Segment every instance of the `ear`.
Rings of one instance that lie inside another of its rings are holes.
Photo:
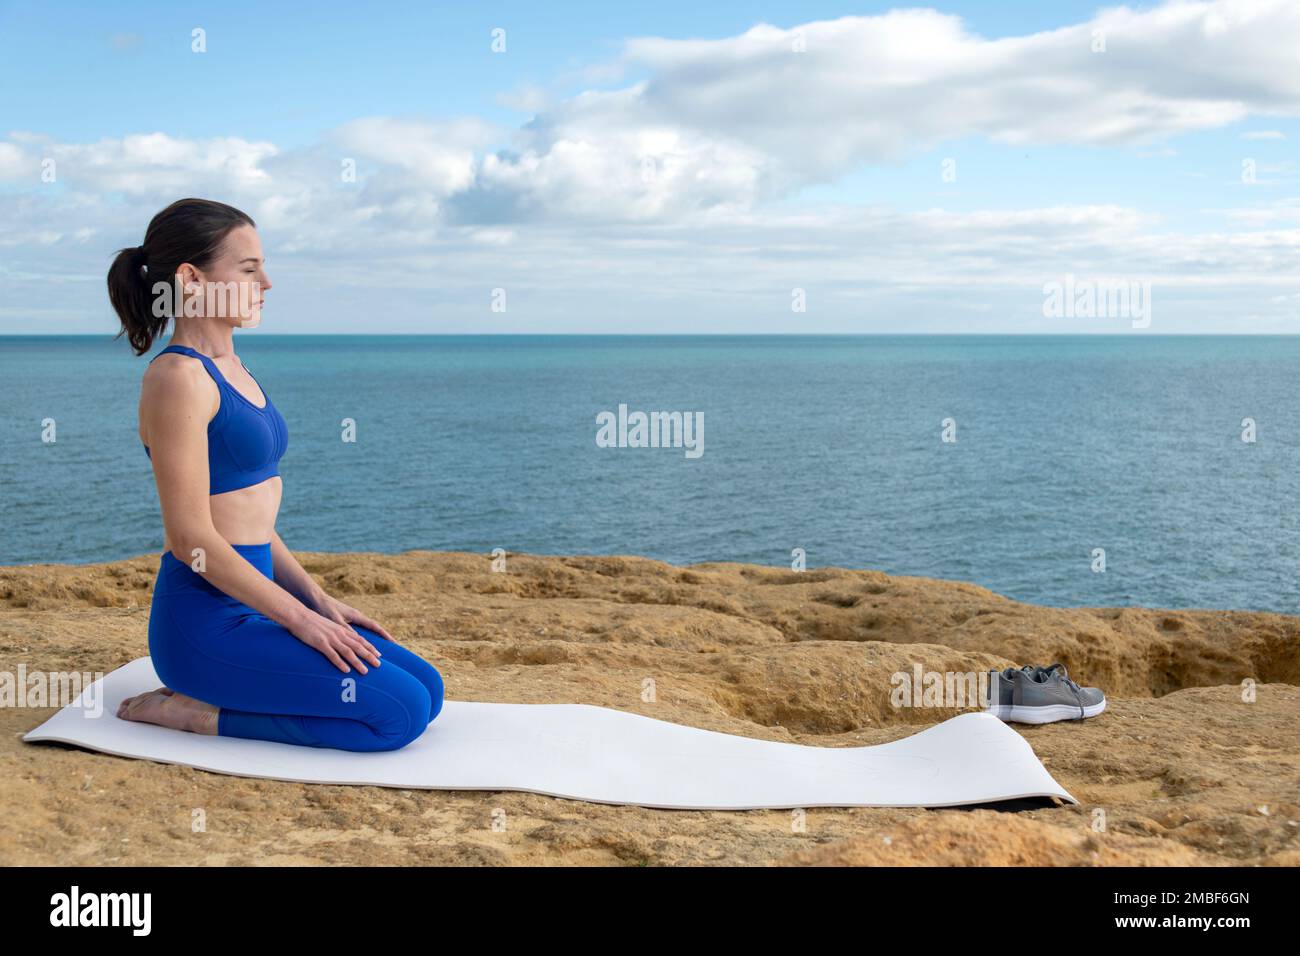
[[[202,272],[190,263],[186,262],[181,264],[177,269],[175,274],[180,282],[182,287],[188,291],[192,291],[189,286],[193,283],[197,283],[202,281]]]

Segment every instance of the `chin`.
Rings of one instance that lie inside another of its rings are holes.
[[[261,314],[259,313],[247,318],[241,319],[239,325],[242,328],[255,328],[259,326],[261,321]]]

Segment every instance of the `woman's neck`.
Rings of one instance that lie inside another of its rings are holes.
[[[233,330],[228,326],[223,325],[218,328],[191,328],[177,329],[168,344],[186,347],[213,358],[234,353],[233,340]]]

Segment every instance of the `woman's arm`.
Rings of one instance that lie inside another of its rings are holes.
[[[296,597],[303,604],[329,620],[346,624],[359,624],[372,630],[391,641],[393,637],[376,622],[355,608],[329,596],[301,565],[276,532],[273,529],[271,544],[274,577],[277,584]]]
[[[274,581],[309,608],[321,613],[324,601],[328,596],[315,580],[301,565],[276,532],[272,530],[271,546]]]

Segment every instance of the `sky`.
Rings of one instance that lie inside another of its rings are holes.
[[[0,3],[0,334],[117,332],[103,282],[114,251],[139,244],[152,214],[184,195],[221,199],[256,219],[272,281],[260,330],[288,333],[1300,333],[1300,2],[1264,0],[1122,6],[1029,2],[912,7],[870,3],[427,3]],[[1130,288],[1146,312],[1052,308],[1048,288],[1097,289]]]

